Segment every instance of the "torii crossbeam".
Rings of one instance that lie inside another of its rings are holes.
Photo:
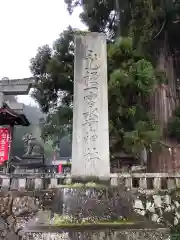
[[[33,77],[20,79],[10,79],[6,77],[0,81],[0,107],[2,107],[4,100],[4,95],[26,95],[28,94],[31,87],[34,82],[34,78]],[[17,106],[16,107],[17,109]]]

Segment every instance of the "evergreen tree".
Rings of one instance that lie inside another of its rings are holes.
[[[158,57],[156,51],[164,46],[168,47],[168,51],[171,53],[180,48],[179,40],[180,38],[179,28],[180,22],[180,4],[179,0],[100,0],[94,0],[90,1],[86,0],[64,0],[70,13],[72,13],[75,7],[80,6],[82,7],[82,13],[80,14],[80,18],[86,25],[90,31],[104,32],[108,32],[113,39],[116,36],[129,36],[133,37],[134,46],[136,47],[145,54],[154,60]]]

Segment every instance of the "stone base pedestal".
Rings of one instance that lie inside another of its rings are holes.
[[[80,223],[85,220],[90,222],[107,221],[119,221],[122,219],[126,219],[129,221],[137,222],[140,221],[146,221],[146,218],[137,215],[133,210],[132,205],[133,207],[132,200],[128,194],[123,188],[115,187],[108,187],[94,184],[97,186],[88,186],[81,187],[80,185],[76,187],[72,186],[73,187],[63,187],[57,190],[56,194],[54,198],[54,202],[52,204],[52,211],[62,216],[69,216],[72,222],[76,223]]]
[[[107,230],[94,230],[89,231],[89,230],[85,231],[85,230],[80,232],[75,230],[68,232],[65,231],[60,233],[61,232],[47,232],[45,233],[41,232],[27,233],[23,236],[22,240],[80,240],[78,239],[85,240],[130,240],[128,239],[135,240],[152,240],[150,239],[157,240],[167,240],[169,236],[169,231],[166,229],[135,229],[117,230],[109,229]]]
[[[48,224],[48,217],[35,217],[36,221],[34,220],[27,224],[25,233],[23,235],[23,240],[37,240],[54,240],[58,239],[65,240],[133,240],[148,240],[152,239],[157,240],[167,240],[169,233],[167,229],[159,229],[159,224],[158,226],[149,222],[145,217],[139,216],[133,211],[131,199],[125,189],[117,187],[105,187],[99,185],[93,186],[82,186],[69,186],[61,188],[56,193],[56,195],[52,204],[51,212],[49,215],[51,219]]]

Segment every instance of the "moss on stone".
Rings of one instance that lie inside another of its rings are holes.
[[[97,223],[96,222],[94,223],[64,223],[54,224],[54,226],[61,227],[71,228],[72,227],[83,227],[87,226],[88,227],[93,226],[91,227],[96,226],[97,228],[97,226],[101,227],[102,226],[115,226],[132,225],[135,223],[131,222],[133,223],[129,222],[104,222],[105,223],[101,222]]]
[[[58,226],[75,226],[88,225],[86,226],[93,225],[116,225],[121,224],[119,225],[126,224],[132,224],[135,222],[130,221],[127,219],[119,219],[115,220],[105,219],[100,220],[93,218],[84,218],[77,220],[76,220],[71,216],[67,215],[63,215],[55,214],[54,216],[53,223],[51,220],[51,225]]]
[[[73,227],[78,226],[76,227],[85,226],[92,226],[96,225],[100,226],[104,226],[121,225],[132,225],[135,223],[130,221],[124,220],[120,220],[118,221],[102,221],[88,222],[85,221],[84,223],[83,221],[79,223],[80,222],[75,223],[77,222],[67,222],[55,221],[52,225],[56,226],[69,227]]]
[[[72,176],[71,178],[73,183],[81,183],[85,184],[89,182],[93,182],[98,184],[102,184],[102,183],[106,185],[109,185],[110,183],[110,178],[108,179],[102,179],[96,176],[90,176],[86,177],[88,176],[84,177],[80,176],[81,177],[74,177]]]
[[[60,185],[61,188],[88,188],[86,189],[91,188],[107,188],[108,186],[101,184],[97,184],[93,182],[89,182],[85,184],[81,183],[76,183],[70,184]]]

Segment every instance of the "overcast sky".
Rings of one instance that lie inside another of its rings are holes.
[[[0,80],[4,77],[17,78],[30,77],[31,75],[29,68],[31,58],[35,56],[38,47],[47,44],[52,45],[53,41],[57,39],[60,33],[69,25],[78,28],[84,28],[78,17],[80,9],[76,10],[73,16],[69,16],[64,3],[64,0],[0,0],[0,30],[1,34],[0,39]],[[29,103],[33,104],[33,100],[28,96],[18,96],[19,101],[29,104]]]

